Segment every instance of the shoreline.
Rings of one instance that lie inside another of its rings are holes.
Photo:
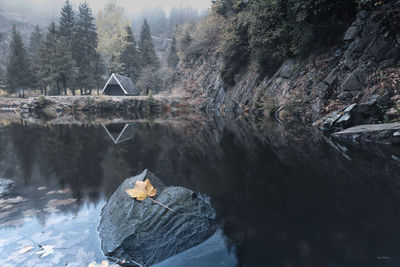
[[[55,117],[81,113],[94,116],[115,115],[141,117],[147,115],[174,112],[186,112],[196,108],[180,98],[156,95],[154,96],[113,96],[98,95],[94,96],[44,96],[24,98],[12,98],[0,97],[0,111],[5,112],[13,112],[20,116],[47,117]]]

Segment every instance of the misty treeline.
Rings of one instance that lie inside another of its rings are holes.
[[[12,30],[7,62],[5,71],[0,68],[0,88],[23,97],[26,89],[40,90],[42,94],[61,95],[71,94],[75,95],[77,91],[81,94],[92,94],[93,89],[98,92],[104,84],[106,77],[112,73],[116,73],[130,77],[137,85],[141,92],[158,91],[167,88],[171,81],[173,70],[177,63],[175,44],[172,42],[167,59],[167,64],[161,64],[160,60],[156,53],[152,38],[151,25],[155,28],[158,35],[164,38],[172,36],[177,24],[198,19],[198,14],[191,9],[179,9],[173,8],[167,20],[163,12],[149,15],[149,23],[143,15],[141,23],[136,19],[137,26],[141,24],[140,32],[136,41],[133,27],[124,14],[124,10],[113,2],[106,5],[95,18],[90,7],[85,3],[81,4],[76,12],[68,0],[67,0],[61,10],[58,23],[51,23],[46,30],[36,26],[30,36],[28,44],[24,43],[21,35],[14,25]]]

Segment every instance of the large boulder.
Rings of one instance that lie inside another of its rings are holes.
[[[329,115],[323,120],[322,127],[323,130],[331,131],[334,130],[342,130],[354,126],[362,124],[370,124],[377,123],[383,120],[383,116],[386,110],[390,103],[390,94],[387,93],[380,96],[378,95],[373,95],[369,101],[362,103],[354,103],[343,109],[334,112]]]
[[[218,227],[216,220],[216,214],[207,199],[197,195],[191,190],[181,187],[167,187],[150,171],[146,170],[140,174],[134,177],[126,179],[113,194],[102,210],[100,224],[98,229],[101,240],[101,247],[105,255],[117,259],[135,262],[144,266],[152,265],[193,247],[205,241],[215,233]],[[148,177],[157,191],[157,195],[153,199],[173,209],[173,212],[153,202],[148,198],[141,202],[133,199],[124,191],[135,186],[136,181],[143,181]]]
[[[9,192],[13,187],[15,182],[13,180],[0,178],[0,197],[1,197]]]

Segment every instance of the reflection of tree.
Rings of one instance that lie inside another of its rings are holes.
[[[64,126],[60,125],[43,127],[28,125],[11,124],[7,129],[6,136],[1,137],[0,147],[7,147],[8,141],[12,142],[12,151],[8,151],[10,159],[15,152],[16,159],[27,184],[32,172],[32,166],[37,163],[40,174],[47,184],[56,179],[62,188],[70,187],[75,198],[82,199],[84,191],[92,200],[97,201],[99,197],[98,193],[103,179],[103,171],[100,165],[104,156],[104,151],[106,151],[106,146],[102,145],[104,139],[102,133],[98,127],[90,126]]]
[[[21,125],[16,124],[12,124],[9,128],[11,139],[13,146],[18,162],[19,166],[22,170],[22,174],[26,184],[28,183],[30,178],[31,178],[33,165],[35,159],[36,145],[36,140],[35,131],[31,132],[28,126],[21,121]]]

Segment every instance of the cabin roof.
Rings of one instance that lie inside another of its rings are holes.
[[[109,84],[118,84],[124,92],[126,94],[133,95],[137,95],[140,93],[139,92],[133,82],[129,77],[127,77],[117,74],[113,73],[105,85],[101,93],[103,93]]]

